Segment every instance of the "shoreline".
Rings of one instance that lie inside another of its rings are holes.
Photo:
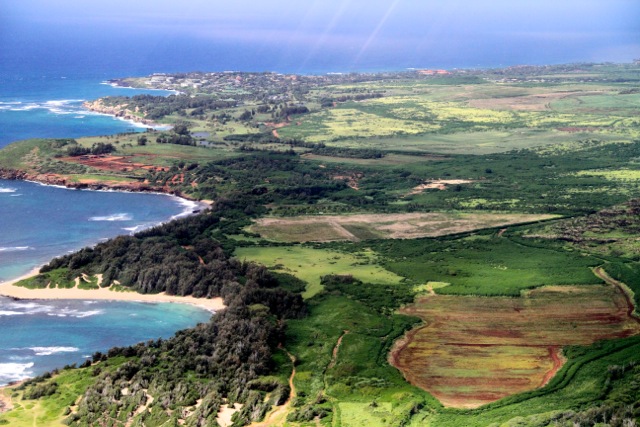
[[[102,98],[90,101],[86,101],[82,103],[82,107],[86,110],[90,112],[111,116],[115,118],[147,126],[151,128],[157,126],[156,122],[138,116],[132,111],[127,108],[128,104],[117,105],[109,106],[104,104]]]
[[[199,200],[195,199],[190,196],[178,191],[167,191],[164,187],[111,185],[107,183],[71,183],[60,177],[54,174],[36,174],[18,169],[4,169],[0,168],[0,180],[13,181],[21,181],[28,182],[40,185],[70,190],[105,192],[138,193],[154,194],[178,198],[182,201],[196,204],[200,210],[205,210],[211,207],[214,202],[211,200]],[[176,215],[186,215],[186,211]]]
[[[15,279],[0,283],[0,296],[20,300],[93,300],[156,303],[176,303],[192,305],[213,312],[226,308],[221,297],[213,298],[197,298],[190,296],[175,296],[164,293],[154,294],[141,294],[134,291],[113,291],[109,288],[102,288],[95,290],[88,290],[76,288],[55,288],[33,289],[26,288],[14,285],[20,281],[32,277],[39,273],[40,267],[37,267],[28,273]]]
[[[39,274],[41,266],[36,266],[28,272],[19,276],[0,283],[0,296],[20,300],[96,300],[142,302],[151,303],[178,303],[192,305],[213,312],[226,308],[221,298],[197,298],[190,296],[174,296],[163,293],[157,294],[141,294],[134,291],[125,291],[121,292],[113,291],[108,288],[101,288],[97,290],[87,290],[75,288],[62,289],[58,288],[32,289],[16,286],[15,283]],[[162,195],[175,198],[183,207],[183,211],[151,227],[161,225],[177,219],[199,214],[209,209],[214,202],[209,200],[200,201],[191,199],[183,195],[154,189],[129,188],[125,189],[102,184],[94,188],[90,187],[82,188],[66,185],[66,182],[54,183],[44,180],[20,170],[9,171],[0,169],[0,179],[30,182],[40,185],[60,188],[70,190],[79,190],[105,192],[144,193]],[[144,229],[129,233],[130,236]]]

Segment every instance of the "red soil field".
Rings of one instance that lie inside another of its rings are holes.
[[[519,298],[428,295],[418,299],[416,303],[403,309],[402,313],[417,316],[424,320],[425,325],[413,330],[397,343],[390,355],[390,362],[403,372],[409,382],[430,392],[446,406],[461,408],[475,408],[513,394],[544,386],[562,366],[561,348],[566,345],[589,344],[598,340],[625,337],[640,333],[640,324],[629,314],[634,310],[628,306],[631,302],[620,287],[608,285],[590,285],[586,286],[551,286],[530,291]]]

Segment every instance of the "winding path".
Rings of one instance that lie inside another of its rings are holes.
[[[629,294],[627,290],[628,286],[622,282],[619,281],[613,278],[605,271],[603,267],[597,267],[592,270],[595,275],[606,283],[615,287],[621,292],[624,297],[626,301],[627,307],[627,313],[628,317],[640,325],[640,318],[636,315],[635,310],[636,308],[633,300]]]
[[[337,342],[335,346],[334,347],[332,354],[332,358],[328,366],[327,365],[327,370],[332,368],[336,365],[339,348],[345,335],[346,335],[350,332],[348,330],[344,330],[342,335],[339,337]]]
[[[290,393],[286,402],[282,405],[273,410],[266,416],[264,421],[250,424],[250,427],[267,427],[279,424],[283,424],[288,413],[293,399],[296,395],[296,390],[293,382],[296,374],[296,368],[295,366],[296,360],[295,356],[290,353],[285,349],[281,348],[287,355],[290,359],[292,364],[292,371],[289,380]]]
[[[547,372],[544,377],[540,385],[541,388],[546,385],[557,373],[562,367],[565,361],[560,352],[558,346],[548,346],[549,356],[553,360],[553,365],[552,369]]]

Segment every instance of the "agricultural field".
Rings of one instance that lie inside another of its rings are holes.
[[[260,235],[264,239],[283,242],[323,242],[344,240],[355,241],[374,239],[409,239],[425,237],[434,237],[467,232],[479,229],[499,227],[521,223],[548,220],[558,217],[553,215],[537,215],[490,213],[462,213],[444,212],[439,213],[375,214],[370,214],[335,216],[313,216],[281,218],[262,218],[257,220],[255,224],[249,227],[249,231]]]
[[[599,340],[628,337],[640,333],[640,321],[628,315],[633,309],[623,291],[613,286],[592,285],[586,286],[545,287],[525,292],[521,298],[504,298],[459,297],[434,295],[420,298],[415,303],[402,309],[400,313],[420,317],[426,325],[412,331],[397,345],[390,357],[391,362],[402,371],[409,382],[428,391],[448,407],[475,408],[510,395],[544,386],[563,365],[562,348],[568,345],[587,345]]]
[[[278,129],[278,134],[285,138],[300,138],[312,142],[320,142],[334,146],[399,150],[416,150],[447,154],[469,152],[484,154],[548,145],[568,140],[598,136],[606,138],[616,135],[633,136],[637,134],[638,94],[628,93],[616,86],[597,85],[583,86],[573,84],[544,86],[533,88],[515,84],[479,84],[459,86],[431,86],[413,82],[398,82],[392,87],[383,83],[377,89],[375,84],[368,84],[367,90],[385,93],[384,97],[340,104],[331,109],[312,113],[297,119],[291,125]],[[462,138],[459,144],[455,144],[457,138]]]

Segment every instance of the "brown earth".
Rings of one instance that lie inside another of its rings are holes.
[[[468,105],[472,107],[486,109],[524,111],[543,111],[551,109],[550,103],[557,100],[569,97],[575,97],[597,95],[601,95],[607,93],[602,91],[581,92],[571,91],[549,93],[511,97],[497,98],[475,99],[469,101]]]
[[[291,361],[292,365],[292,372],[288,380],[290,391],[287,401],[282,405],[278,407],[274,407],[274,410],[265,416],[265,421],[250,424],[250,427],[266,427],[284,424],[286,417],[290,409],[292,401],[296,396],[296,389],[294,383],[296,372],[296,357],[283,348],[279,347],[283,349]]]
[[[411,331],[395,345],[389,357],[390,363],[402,371],[409,382],[430,392],[446,406],[461,408],[474,408],[513,394],[544,386],[565,363],[558,350],[567,345],[587,345],[599,340],[626,337],[640,333],[640,323],[629,314],[634,310],[629,297],[616,286],[606,285],[550,286],[526,292],[521,298],[430,295],[419,299],[416,303],[403,309],[402,313],[417,316],[424,320],[425,325]]]
[[[347,240],[356,241],[371,238],[412,238],[441,236],[480,229],[555,218],[551,215],[505,214],[497,213],[474,213],[470,214],[448,213],[405,213],[403,214],[368,214],[267,218],[260,219],[250,227],[251,231],[259,233],[262,237],[273,240],[291,242],[326,241]]]
[[[458,179],[455,180],[434,180],[428,181],[413,188],[407,195],[413,195],[422,193],[425,190],[429,189],[446,190],[449,185],[457,185],[468,184],[474,182],[473,180]]]
[[[344,330],[342,335],[339,338],[332,352],[332,358],[328,366],[327,365],[327,369],[331,369],[332,368],[336,365],[338,353],[343,340],[344,336],[348,334],[349,332],[348,330]]]
[[[130,172],[138,170],[151,171],[166,171],[168,168],[147,164],[130,161],[133,156],[94,155],[85,155],[87,156],[67,157],[59,159],[65,162],[80,164],[100,170],[112,172]],[[154,155],[150,155],[150,158],[154,158]]]
[[[363,178],[364,174],[362,173],[352,173],[354,174],[346,175],[336,175],[332,177],[332,179],[337,180],[345,181],[347,185],[348,186],[353,189],[357,191],[359,190],[359,180]]]

